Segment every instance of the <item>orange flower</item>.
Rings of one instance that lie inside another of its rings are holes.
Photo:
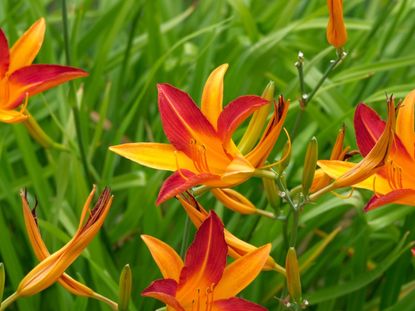
[[[166,304],[169,310],[184,311],[198,310],[225,311],[230,310],[262,311],[266,309],[258,305],[235,296],[255,279],[261,270],[268,256],[270,249],[270,243],[257,249],[238,259],[226,267],[226,260],[228,249],[224,236],[224,230],[223,225],[215,213],[211,212],[198,230],[194,240],[187,252],[184,264],[176,252],[168,245],[154,237],[143,235],[142,238],[148,247],[164,278],[155,281],[142,292],[143,296],[156,298]]]
[[[112,203],[112,197],[108,188],[103,191],[93,209],[90,211],[90,204],[93,198],[95,191],[95,186],[85,204],[82,213],[78,229],[72,239],[58,251],[50,255],[39,233],[35,216],[30,210],[24,194],[22,196],[24,217],[27,231],[36,255],[42,261],[26,275],[20,283],[15,294],[15,298],[20,297],[33,295],[47,288],[57,281],[65,288],[72,293],[77,295],[91,297],[104,301],[114,307],[117,305],[104,297],[94,292],[89,288],[73,279],[64,272],[78,257],[95,236],[103,224]],[[89,215],[88,219],[85,218]]]
[[[337,48],[343,47],[347,40],[347,33],[344,22],[343,17],[343,0],[327,0],[327,3],[329,11],[329,19],[326,34],[328,42],[332,45]]]
[[[222,109],[223,77],[229,65],[225,64],[215,69],[208,78],[203,91],[201,109],[197,107],[188,94],[168,84],[158,84],[159,108],[164,131],[171,144],[151,143],[136,143],[112,146],[110,150],[135,162],[158,169],[176,171],[164,183],[161,189],[157,201],[157,205],[194,186],[202,184],[210,187],[225,188],[240,184],[254,174],[255,170],[263,166],[279,135],[288,109],[288,104],[281,98],[269,123],[262,137],[256,146],[244,156],[232,141],[232,135],[237,128],[248,116],[270,102],[258,96],[241,96]]]
[[[9,51],[7,38],[0,28],[0,121],[8,123],[16,123],[24,120],[28,117],[25,113],[26,103],[20,111],[15,110],[23,101],[29,97],[65,82],[77,78],[87,76],[86,72],[80,69],[66,66],[50,65],[31,65],[39,51],[43,41],[45,30],[45,21],[42,17],[32,25],[18,40]]]
[[[408,205],[415,206],[415,178],[411,171],[415,163],[415,143],[414,120],[415,91],[411,91],[399,107],[396,122],[396,133],[391,138],[392,145],[389,155],[383,166],[378,169],[372,176],[354,185],[356,187],[372,190],[375,194],[369,202],[364,209],[369,210],[390,203],[404,204]],[[357,107],[354,120],[357,144],[363,156],[368,157],[378,144],[387,128],[389,121],[385,124],[381,119],[378,114],[366,105],[361,104]],[[347,170],[354,167],[356,164],[337,161],[321,161],[320,165],[326,173],[335,178],[342,174]]]

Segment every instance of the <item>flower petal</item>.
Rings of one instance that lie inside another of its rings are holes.
[[[68,81],[80,77],[84,77],[89,74],[84,71],[75,67],[52,65],[33,65],[26,67],[24,67],[12,73],[9,79],[9,95],[8,108],[14,108],[18,106],[25,97],[27,92],[29,96],[31,96]]]
[[[337,48],[341,47],[346,43],[347,39],[347,33],[344,22],[343,17],[343,0],[327,0],[328,7],[329,11],[329,19],[326,32],[327,39],[330,44]]]
[[[151,284],[143,291],[141,295],[147,297],[151,297],[159,300],[178,311],[185,311],[183,307],[178,302],[175,297],[177,289],[177,281],[170,279],[164,279],[160,280],[156,280]]]
[[[343,161],[329,160],[319,160],[317,163],[320,168],[328,175],[332,178],[336,179],[342,176],[349,171],[356,167],[357,163],[352,163]],[[370,176],[364,180],[352,185],[354,187],[366,189],[373,191],[377,193],[384,194],[392,191],[388,181],[382,174],[377,174]]]
[[[252,214],[256,213],[256,207],[245,197],[239,193],[232,189],[226,188],[221,189],[219,188],[212,188],[211,192],[223,205],[234,211],[238,212],[242,214]]]
[[[216,130],[217,128],[218,119],[222,110],[223,94],[223,79],[226,72],[228,68],[228,64],[223,64],[212,71],[207,80],[204,87],[202,95],[201,106],[201,110],[203,114],[209,121]]]
[[[45,31],[46,26],[44,18],[40,18],[19,38],[13,46],[10,51],[10,63],[9,72],[13,73],[14,71],[26,66],[30,65],[33,61],[38,53],[42,45],[44,37]]]
[[[390,192],[384,195],[374,195],[369,201],[365,207],[365,211],[369,211],[375,208],[391,203],[402,204],[406,205],[415,206],[415,189],[399,189]]]
[[[9,56],[9,51],[8,42],[6,37],[2,29],[0,29],[0,80],[4,77],[8,70],[9,66],[10,57]]]
[[[399,107],[397,115],[396,130],[397,133],[402,142],[413,158],[415,157],[415,140],[414,123],[414,119],[415,91],[411,91],[405,98]]]
[[[356,135],[356,139],[360,152],[362,156],[366,156],[374,146],[381,135],[385,127],[385,123],[376,112],[365,104],[359,104],[356,108],[354,118],[354,126]]]
[[[158,205],[180,193],[181,193],[194,186],[205,183],[211,181],[215,181],[219,182],[220,180],[219,176],[213,174],[207,173],[195,174],[188,170],[184,169],[180,169],[167,178],[160,189],[158,197],[156,203]]]
[[[285,120],[288,110],[289,105],[289,101],[285,101],[282,96],[280,96],[278,105],[276,105],[274,110],[274,114],[267,126],[262,137],[256,146],[246,155],[246,159],[255,167],[260,167],[265,162],[272,150],[278,138]]]
[[[162,241],[158,239],[151,236],[145,235],[141,235],[142,240],[144,241],[150,251],[153,258],[160,270],[162,274],[165,279],[172,279],[178,282],[179,280],[181,270],[184,264],[182,260],[175,250],[168,245]]]
[[[219,116],[217,125],[218,133],[222,140],[224,146],[228,149],[232,138],[232,136],[237,127],[249,116],[256,110],[265,105],[268,104],[268,101],[258,96],[241,96],[236,99],[227,105]]]
[[[264,311],[268,310],[266,308],[252,302],[239,298],[234,297],[229,299],[219,300],[215,301],[213,307],[212,311]]]
[[[221,278],[225,267],[228,248],[224,238],[224,228],[222,223],[218,216],[212,210],[208,217],[202,224],[197,232],[194,240],[187,252],[185,260],[185,267],[182,269],[176,298],[185,306],[191,303],[196,294],[206,295],[205,290],[212,287],[212,284],[217,284]]]
[[[174,171],[183,168],[187,169],[191,171],[196,171],[192,160],[182,152],[177,150],[171,144],[153,143],[128,143],[109,147],[110,150],[121,156],[145,166],[161,170],[165,170]]]
[[[236,295],[251,283],[256,278],[263,268],[268,258],[271,248],[271,244],[267,244],[239,258],[225,268],[222,278],[215,288],[215,299],[224,299],[232,297]]]
[[[11,123],[16,123],[21,122],[28,118],[28,116],[18,111],[12,110],[6,110],[0,109],[0,122]]]
[[[188,94],[168,84],[158,84],[158,96],[159,108],[164,130],[170,142],[176,149],[185,152],[190,158],[191,156],[190,144],[194,139],[199,143],[211,146],[208,142],[217,137],[216,133],[213,127],[201,112]]]

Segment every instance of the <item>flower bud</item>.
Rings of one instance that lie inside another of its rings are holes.
[[[264,188],[267,199],[269,203],[274,210],[276,214],[277,217],[280,211],[281,199],[279,195],[279,191],[276,185],[274,180],[267,178],[262,178]]]
[[[292,247],[290,247],[287,253],[286,260],[286,275],[288,291],[291,297],[296,303],[300,304],[302,299],[302,293],[300,277],[299,267],[295,249]]]
[[[0,304],[1,304],[3,297],[4,290],[5,284],[5,272],[3,263],[0,262]]]
[[[347,39],[347,33],[344,22],[343,17],[343,0],[327,0],[328,7],[329,11],[329,19],[327,27],[326,34],[328,42],[336,48],[340,48],[346,43]]]
[[[245,154],[252,150],[252,149],[262,134],[262,131],[266,122],[273,100],[275,91],[275,84],[271,81],[267,85],[262,94],[263,98],[269,101],[269,104],[265,105],[256,111],[254,113],[245,132],[238,145],[238,149],[240,150],[242,154]]]
[[[127,311],[128,309],[130,299],[131,295],[132,281],[132,273],[129,264],[125,265],[122,271],[120,276],[119,287],[119,297],[118,310],[121,311]]]
[[[307,196],[312,185],[316,168],[316,164],[318,159],[318,145],[317,140],[314,136],[310,141],[307,147],[304,164],[302,184],[302,189],[304,196]]]

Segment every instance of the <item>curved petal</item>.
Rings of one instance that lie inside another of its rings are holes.
[[[220,115],[217,122],[217,127],[218,133],[222,140],[223,144],[225,148],[229,148],[229,144],[231,143],[232,136],[237,127],[249,116],[256,110],[265,105],[268,104],[268,101],[258,96],[241,96],[236,99],[227,105]]]
[[[399,107],[397,115],[396,131],[401,140],[412,157],[415,157],[415,140],[414,123],[414,119],[415,91],[411,91],[405,98],[401,105]]]
[[[369,107],[363,104],[359,104],[356,109],[354,119],[354,124],[356,135],[356,141],[362,156],[366,156],[372,149],[382,134],[386,124],[385,123],[376,112]],[[391,149],[390,158],[397,162],[400,165],[407,165],[413,161],[407,150],[412,150],[413,146],[408,149],[402,142],[399,135],[394,135],[394,142]],[[398,109],[398,117],[396,127],[398,128],[399,115],[400,111]]]
[[[385,123],[376,112],[365,104],[359,104],[356,108],[354,116],[354,125],[356,136],[356,141],[362,156],[366,156],[375,145],[377,141],[383,132],[385,127]]]
[[[246,155],[246,159],[255,167],[259,167],[265,162],[272,150],[278,138],[285,120],[288,110],[289,105],[289,101],[286,101],[280,96],[278,105],[275,106],[274,113],[265,130],[263,135],[257,145]]]
[[[245,197],[236,191],[232,189],[224,188],[225,189],[216,188],[212,188],[211,192],[223,205],[234,211],[238,212],[242,214],[252,214],[256,213],[256,206]]]
[[[226,268],[220,281],[215,288],[215,299],[224,299],[232,297],[236,295],[251,283],[256,278],[263,268],[268,258],[271,248],[271,244],[267,244],[239,258],[229,265]]]
[[[266,308],[252,302],[239,298],[233,297],[235,298],[231,298],[222,300],[218,300],[214,302],[213,306],[212,311],[264,311],[268,310]]]
[[[171,144],[153,143],[128,143],[109,147],[109,149],[117,154],[142,165],[156,169],[174,171],[183,168],[192,171],[196,171],[192,160],[182,152],[177,150]]]
[[[167,305],[173,307],[177,311],[186,311],[175,298],[177,287],[177,282],[171,279],[163,279],[161,280],[156,280],[145,289],[141,294],[142,296],[155,298],[161,301]]]
[[[201,112],[188,94],[168,84],[158,84],[158,99],[159,109],[164,131],[171,144],[178,150],[185,152],[190,158],[192,155],[190,145],[193,140],[210,147],[212,141],[218,140],[216,133],[213,127]]]
[[[10,51],[10,63],[9,72],[13,72],[23,67],[30,65],[33,61],[38,53],[42,45],[44,37],[45,31],[46,26],[44,18],[40,18],[19,38],[13,46]]]
[[[346,43],[347,39],[347,33],[344,22],[343,17],[343,0],[327,0],[329,12],[329,19],[326,31],[326,36],[329,43],[335,47],[338,48],[342,46]]]
[[[392,203],[408,205],[415,206],[415,190],[411,189],[398,189],[400,190],[395,190],[388,193],[384,195],[378,196],[376,195],[371,198],[365,207],[365,211],[369,211],[375,208],[388,204]]]
[[[353,163],[341,161],[329,160],[319,160],[317,163],[320,168],[328,175],[332,178],[336,179],[342,176],[356,167],[357,163]],[[380,174],[376,174],[371,176],[364,180],[351,186],[366,189],[382,194],[388,193],[392,190],[387,179]]]
[[[73,79],[87,76],[88,73],[78,68],[66,66],[50,65],[33,65],[26,67],[24,67],[12,73],[9,79],[9,100],[7,106],[10,108],[14,108],[18,106],[25,97],[27,92],[29,96],[31,96]]]
[[[11,123],[16,123],[21,122],[28,118],[28,116],[18,111],[12,110],[6,110],[0,109],[0,122]]]
[[[10,58],[9,57],[9,51],[8,42],[6,37],[2,29],[0,29],[0,80],[4,77],[7,72],[8,71]]]
[[[202,95],[201,106],[201,111],[203,114],[209,121],[216,130],[219,116],[222,110],[223,94],[223,79],[226,72],[228,68],[228,64],[223,64],[212,71],[207,80],[204,87]]]
[[[158,239],[148,235],[141,235],[142,240],[144,241],[150,251],[153,258],[160,270],[162,274],[165,279],[172,279],[178,282],[181,270],[183,267],[183,261],[173,248],[172,249],[169,245]]]
[[[179,283],[176,298],[185,306],[190,305],[195,296],[200,294],[200,301],[205,301],[202,296],[207,294],[206,289],[211,288],[213,285],[218,283],[222,276],[226,264],[227,250],[228,248],[224,238],[224,228],[222,222],[212,210],[208,217],[202,224],[197,232],[194,240],[187,252],[185,260],[185,266],[182,270]]]
[[[160,190],[156,203],[158,205],[171,198],[183,192],[192,187],[197,185],[206,183],[210,181],[220,181],[219,176],[207,173],[197,174],[197,175],[185,169],[180,169],[167,178],[164,182]]]

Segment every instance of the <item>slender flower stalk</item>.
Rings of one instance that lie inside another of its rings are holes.
[[[27,98],[70,80],[88,75],[85,71],[73,67],[44,64],[32,64],[41,47],[43,40],[46,26],[44,18],[41,18],[32,25],[18,40],[10,49],[4,32],[0,29],[0,121],[7,123],[16,123],[24,121],[29,117],[26,112]],[[20,110],[16,109],[21,106]]]
[[[220,311],[235,310],[259,311],[267,309],[256,304],[235,296],[255,279],[260,272],[265,263],[271,248],[270,243],[243,256],[226,266],[226,259],[228,251],[228,247],[225,240],[223,224],[213,211],[208,216],[198,229],[194,240],[187,252],[184,263],[174,250],[165,243],[151,236],[143,235],[143,239],[150,251],[164,278],[151,283],[142,293],[143,296],[156,298],[166,304],[169,308],[179,311],[204,310]]]
[[[229,65],[225,64],[215,69],[208,78],[203,91],[201,109],[197,107],[188,94],[168,84],[158,84],[159,108],[164,131],[171,144],[151,143],[136,143],[113,146],[109,150],[138,163],[158,169],[174,171],[172,175],[165,181],[159,193],[157,205],[197,185],[203,185],[213,188],[228,188],[243,182],[252,176],[256,169],[263,167],[279,135],[288,110],[288,104],[281,97],[278,104],[274,104],[275,111],[258,143],[247,154],[243,154],[236,146],[232,139],[233,133],[242,122],[255,111],[269,104],[269,100],[256,96],[241,96],[222,109],[223,77]]]
[[[90,211],[90,205],[95,192],[95,186],[89,196],[84,206],[77,231],[71,240],[59,250],[50,255],[40,235],[37,224],[37,220],[35,210],[31,211],[27,201],[25,191],[21,193],[24,218],[28,235],[36,256],[41,262],[26,275],[20,283],[15,293],[8,298],[5,303],[1,305],[0,310],[2,310],[9,304],[18,298],[33,295],[47,288],[57,281],[66,289],[73,294],[98,299],[108,304],[113,310],[117,310],[117,304],[113,302],[109,299],[96,293],[91,289],[75,280],[63,272],[79,257],[83,250],[92,240],[98,232],[102,225],[111,206],[112,201],[112,197],[108,188],[103,191],[93,209]]]

